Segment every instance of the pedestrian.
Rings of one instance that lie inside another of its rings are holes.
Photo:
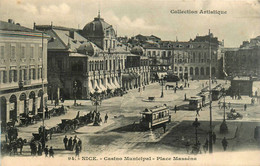
[[[77,141],[77,137],[76,134],[73,140],[72,150],[74,150],[75,145],[76,147]]]
[[[49,149],[48,150],[48,145],[46,145],[46,147],[44,149],[45,157],[48,157]]]
[[[189,89],[189,85],[190,85],[188,82],[188,87]]]
[[[49,157],[53,157],[54,159],[54,152],[52,146],[51,146],[49,150]]]
[[[222,141],[222,145],[225,152],[228,145],[228,143],[225,137],[224,137]]]
[[[49,118],[48,117],[48,108],[49,107],[45,106],[45,119]]]
[[[231,103],[229,101],[228,106],[230,110],[231,107]]]
[[[199,108],[201,112],[202,110],[202,104],[200,102]]]
[[[145,91],[145,86],[143,86],[143,91]]]
[[[221,107],[221,102],[219,100],[218,104],[220,110]]]
[[[72,138],[71,136],[68,142],[68,150],[72,150]]]
[[[42,156],[42,147],[40,142],[38,145],[38,156]]]
[[[79,157],[80,149],[78,145],[76,145],[76,147],[75,151],[76,157]]]
[[[198,107],[196,110],[196,116],[200,116],[199,113],[200,109]]]
[[[140,86],[138,89],[138,92],[142,91],[141,90]]]
[[[163,126],[164,134],[166,131],[166,124],[164,122]]]
[[[186,95],[186,94],[185,92],[184,98],[185,102],[187,100]]]
[[[255,97],[259,96],[258,95],[258,92],[256,90],[255,92]]]
[[[216,136],[215,132],[213,132],[212,136],[213,142],[214,145],[216,141]]]
[[[177,87],[175,87],[174,92],[175,94],[177,90]]]
[[[176,114],[177,111],[177,106],[175,104],[174,110]]]
[[[67,146],[68,140],[68,139],[66,135],[65,136],[63,140],[64,146],[66,151],[67,149],[68,151],[68,144]]]
[[[205,153],[208,151],[208,142],[209,144],[208,139],[206,139],[204,146],[203,144],[203,149]]]
[[[82,143],[81,139],[79,139],[78,144],[80,152],[81,152],[82,148]]]
[[[107,123],[108,117],[107,113],[106,112],[105,119],[104,123]]]
[[[247,107],[246,103],[244,106],[244,111],[246,111]]]
[[[50,141],[52,139],[52,135],[53,133],[52,129],[50,129]]]

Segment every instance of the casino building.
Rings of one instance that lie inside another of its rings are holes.
[[[15,24],[13,20],[9,19],[8,22],[0,21],[0,76],[1,120],[1,127],[5,127],[6,123],[15,120],[19,121],[21,114],[37,115],[38,111],[42,111],[41,99],[47,99],[47,40],[48,36],[28,28],[24,27],[19,24]],[[44,84],[44,92],[42,88],[42,79]]]
[[[121,88],[126,90],[147,84],[149,81],[149,76],[148,58],[140,54],[132,54],[129,47],[117,41],[115,31],[112,26],[107,23],[99,15],[91,22],[86,24],[86,25],[82,30],[50,25],[35,25],[35,29],[46,32],[51,37],[48,42],[48,78],[49,84],[48,88],[49,95],[49,99],[60,99],[61,97],[65,99],[72,99],[76,95],[76,99],[89,99],[95,88],[97,88],[99,93],[105,93],[109,90],[113,90]],[[136,57],[136,62],[131,61],[129,57]],[[135,65],[130,65],[132,63]]]

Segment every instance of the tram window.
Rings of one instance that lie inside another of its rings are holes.
[[[153,120],[157,119],[156,118],[156,114],[153,114]]]
[[[162,117],[164,117],[164,112],[162,112]]]

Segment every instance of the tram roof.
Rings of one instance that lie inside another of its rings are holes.
[[[167,110],[169,109],[165,106],[157,106],[150,108],[148,110],[148,108],[141,112],[139,113],[144,114],[150,114],[161,111],[166,110]]]

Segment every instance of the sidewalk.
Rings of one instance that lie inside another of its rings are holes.
[[[17,127],[18,131],[18,138],[20,137],[24,139],[31,140],[32,136],[32,133],[38,133],[38,128],[43,125],[43,122],[41,121],[39,121],[35,124],[29,125],[27,126]],[[63,115],[52,117],[50,119],[46,119],[44,120],[44,124],[47,128],[51,128],[55,126],[60,123],[62,119],[71,119],[75,118],[77,114],[77,110],[72,109],[68,109],[67,113]],[[5,141],[5,134],[1,134],[1,141]],[[48,106],[49,110],[52,108]]]

